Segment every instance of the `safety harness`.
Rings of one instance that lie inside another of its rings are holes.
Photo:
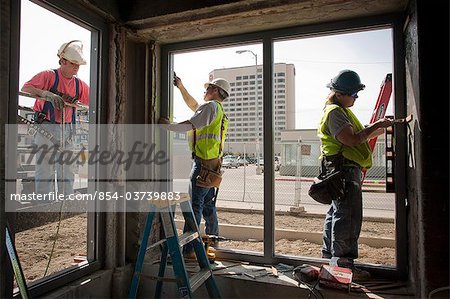
[[[79,79],[75,77],[75,84],[76,90],[75,97],[72,98],[58,91],[57,89],[59,82],[59,77],[58,70],[54,69],[55,76],[55,80],[53,85],[50,90],[53,93],[61,96],[65,100],[69,99],[68,100],[72,103],[73,103],[78,99],[79,95]],[[47,101],[46,101],[43,108],[41,112],[42,113],[46,116],[48,112],[50,115],[50,121],[52,124],[56,123],[55,120],[55,115],[54,108],[51,102]],[[75,107],[72,107],[72,119],[71,123],[74,125],[76,121],[75,114],[76,116],[76,111]],[[61,120],[62,123],[66,120]]]

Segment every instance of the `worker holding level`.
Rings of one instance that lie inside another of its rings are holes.
[[[349,108],[353,106],[358,96],[358,92],[365,88],[356,72],[349,70],[342,70],[327,86],[331,91],[328,96],[324,110],[324,114],[319,124],[318,135],[321,141],[322,160],[321,174],[340,170],[342,177],[342,197],[333,199],[326,215],[324,224],[322,257],[331,259],[331,265],[352,268],[355,281],[371,277],[367,271],[354,268],[354,261],[358,256],[358,243],[362,222],[362,195],[361,182],[363,169],[369,169],[372,165],[372,153],[368,143],[370,139],[383,133],[385,128],[389,127],[393,124],[392,120],[383,118],[365,127],[360,122]]]
[[[199,227],[202,217],[205,219],[205,234],[219,236],[219,231],[216,207],[216,198],[221,179],[221,167],[224,144],[228,125],[228,119],[224,112],[222,103],[229,95],[230,89],[230,85],[228,81],[219,77],[209,82],[204,84],[205,89],[204,98],[205,103],[201,105],[191,96],[184,86],[180,78],[175,75],[174,84],[180,91],[187,106],[195,113],[189,120],[179,123],[170,123],[168,119],[162,117],[159,121],[160,124],[170,124],[166,129],[181,132],[188,132],[189,145],[192,152],[193,164],[190,176],[189,192],[192,202],[192,206],[196,219],[197,224]],[[185,258],[194,258],[193,245],[190,243],[184,246],[183,250]],[[184,231],[188,230],[185,224]],[[212,244],[215,247],[219,244]]]
[[[81,41],[73,40],[61,45],[57,53],[59,60],[59,68],[41,71],[24,84],[21,90],[37,97],[33,109],[35,113],[33,120],[60,142],[57,146],[66,150],[72,149],[71,139],[74,129],[76,111],[72,104],[80,103],[84,105],[89,105],[89,86],[76,76],[81,65],[87,65],[83,54]],[[58,157],[52,157],[53,150],[47,152],[41,151],[36,154],[35,192],[39,194],[48,194],[55,191],[54,180],[56,170],[58,185],[58,193],[62,193],[66,196],[73,193],[74,174],[72,165],[58,163]],[[38,147],[45,146],[52,147],[56,145],[41,134],[35,134],[35,142]]]

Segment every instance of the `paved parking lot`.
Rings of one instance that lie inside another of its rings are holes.
[[[222,207],[244,209],[263,209],[263,198],[264,190],[263,181],[264,175],[256,175],[256,165],[247,165],[249,166],[232,169],[225,169],[217,203],[218,207]],[[277,171],[275,174],[275,209],[281,211],[288,211],[293,207],[303,207],[307,213],[325,214],[329,206],[316,203],[307,193],[312,182],[312,178],[301,178],[289,176],[279,176]],[[363,193],[364,215],[366,216],[395,218],[395,195],[392,193],[384,193],[384,184],[376,184],[372,183],[363,185]],[[176,181],[176,186],[181,190],[187,190],[188,179]]]

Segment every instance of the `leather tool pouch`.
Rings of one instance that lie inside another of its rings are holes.
[[[345,183],[344,174],[341,169],[343,164],[343,156],[339,154],[337,155],[323,158],[322,163],[321,171],[320,175],[316,179],[316,180],[311,186],[308,192],[309,196],[313,198],[316,201],[323,204],[330,204],[334,200],[339,200],[343,198],[345,194]]]
[[[215,159],[205,160],[201,160],[201,169],[196,179],[196,185],[200,187],[207,188],[216,187],[214,188],[219,188],[220,184],[222,180],[221,163],[221,158],[217,158]]]

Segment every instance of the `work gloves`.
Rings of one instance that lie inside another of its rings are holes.
[[[49,91],[43,91],[42,94],[42,98],[43,98],[52,103],[54,109],[63,110],[64,106],[64,102],[61,96],[55,94]]]

